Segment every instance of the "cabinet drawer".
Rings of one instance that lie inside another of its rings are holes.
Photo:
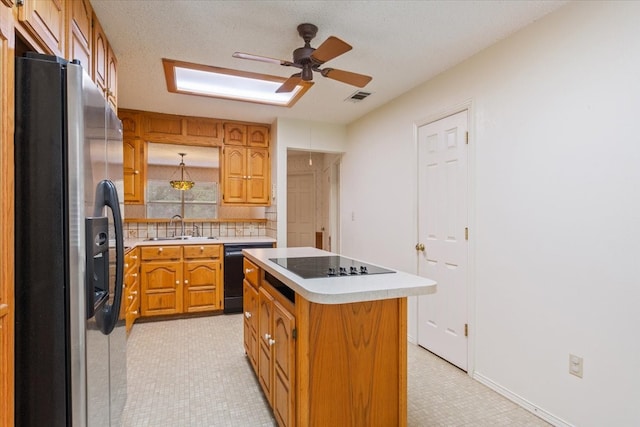
[[[185,245],[184,248],[184,258],[220,258],[221,254],[221,245]]]
[[[243,270],[245,279],[252,285],[257,288],[259,285],[259,273],[260,269],[253,263],[245,257],[243,263]]]
[[[151,246],[147,247],[141,247],[141,256],[142,260],[156,260],[179,259],[182,257],[182,246]]]

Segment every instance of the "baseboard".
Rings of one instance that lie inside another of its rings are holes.
[[[538,407],[527,400],[505,388],[479,373],[475,373],[473,376],[474,379],[515,403],[535,415],[556,427],[574,427],[573,425],[557,417],[541,408]]]

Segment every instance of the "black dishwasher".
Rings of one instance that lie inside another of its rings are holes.
[[[239,313],[243,311],[243,278],[244,278],[242,249],[255,248],[273,248],[273,243],[250,243],[245,244],[224,244],[224,313]]]

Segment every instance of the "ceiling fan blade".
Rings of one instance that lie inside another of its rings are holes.
[[[352,49],[352,46],[338,38],[333,36],[331,36],[321,44],[311,55],[311,59],[315,62],[319,64],[324,63],[334,58],[347,52]]]
[[[321,74],[325,77],[329,78],[358,87],[363,87],[367,85],[372,79],[372,77],[365,75],[342,70],[330,68],[326,68],[321,70]]]
[[[292,62],[284,60],[251,54],[240,52],[235,52],[231,57],[242,59],[254,60],[255,61],[270,63],[288,66],[294,65]]]
[[[301,73],[297,73],[295,74],[294,74],[285,81],[276,91],[276,93],[288,93],[293,91],[296,87],[302,80],[301,75]]]

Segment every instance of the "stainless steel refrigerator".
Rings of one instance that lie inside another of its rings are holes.
[[[15,115],[15,313],[15,418],[17,426],[119,426],[126,399],[126,340],[124,322],[119,316],[122,297],[124,248],[122,231],[123,209],[122,128],[117,116],[79,63],[66,61],[56,57],[30,53],[16,60]]]

